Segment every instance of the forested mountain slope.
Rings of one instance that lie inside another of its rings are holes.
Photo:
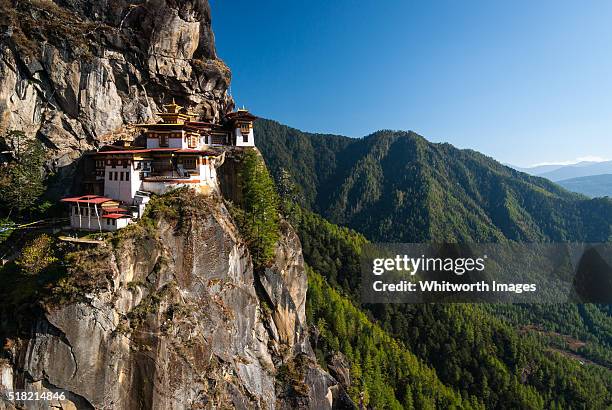
[[[544,306],[444,304],[408,305],[397,304],[365,305],[359,303],[359,253],[367,240],[356,232],[332,224],[309,211],[291,205],[292,224],[297,230],[302,241],[305,261],[318,273],[309,272],[307,319],[317,328],[320,340],[314,342],[318,357],[324,361],[337,351],[346,355],[351,364],[351,375],[359,384],[359,388],[373,397],[373,403],[391,405],[397,400],[407,408],[419,407],[419,399],[431,400],[430,395],[420,396],[414,384],[397,377],[385,378],[387,374],[395,375],[404,358],[414,354],[428,366],[433,367],[442,383],[459,392],[464,399],[463,406],[470,406],[474,397],[487,408],[604,408],[612,404],[612,362],[608,361],[611,340],[612,318],[608,307],[593,305],[548,305]],[[375,343],[388,335],[399,341],[400,349],[384,356]],[[558,342],[562,334],[577,336],[581,341],[577,350]],[[590,357],[599,363],[592,363],[583,356]],[[437,398],[447,400],[452,396],[444,395]],[[410,354],[402,353],[404,345]],[[378,323],[373,329],[370,320]]]
[[[546,179],[530,176],[507,167],[475,151],[458,149],[448,144],[433,144],[413,132],[393,131],[380,131],[361,139],[305,133],[268,120],[259,120],[256,124],[257,142],[272,173],[278,176],[284,168],[301,190],[303,204],[335,223],[352,227],[375,241],[419,242],[426,240],[497,241],[507,239],[523,241],[607,241],[612,233],[612,199],[589,199],[567,191]]]
[[[606,306],[551,305],[537,309],[528,306],[442,305],[366,305],[360,303],[359,253],[362,245],[369,240],[390,242],[396,241],[458,240],[462,241],[517,240],[580,240],[605,241],[609,238],[612,204],[607,200],[591,200],[569,192],[549,181],[518,172],[474,151],[457,149],[447,144],[432,144],[414,133],[382,131],[362,139],[304,133],[271,121],[260,120],[257,124],[258,145],[284,193],[289,193],[289,203],[299,202],[334,222],[356,229],[352,230],[334,225],[311,211],[294,205],[286,212],[298,231],[303,245],[305,261],[324,278],[311,273],[309,319],[322,333],[323,343],[317,343],[319,357],[327,357],[338,349],[350,358],[354,374],[361,375],[361,366],[376,362],[369,354],[355,353],[351,346],[368,344],[366,334],[353,335],[345,322],[354,323],[351,311],[338,297],[350,300],[387,333],[435,370],[443,383],[460,392],[463,397],[475,396],[488,408],[598,408],[612,405],[610,359],[612,316]],[[390,383],[394,397],[402,402],[402,386]],[[366,380],[364,389],[379,392],[376,382]],[[350,349],[342,340],[346,338],[352,340]]]

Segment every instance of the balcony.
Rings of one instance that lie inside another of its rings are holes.
[[[199,176],[199,170],[195,169],[184,169],[180,164],[176,165],[173,164],[168,161],[153,161],[152,163],[142,167],[142,171],[140,173],[140,180],[151,181],[155,180],[160,181],[182,179],[188,180]]]

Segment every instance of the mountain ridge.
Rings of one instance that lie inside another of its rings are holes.
[[[523,172],[536,176],[546,178],[554,182],[558,182],[567,179],[588,176],[612,173],[612,161],[584,161],[573,164],[563,165],[550,165],[531,167],[517,167],[510,165],[509,166]]]
[[[361,139],[305,133],[269,120],[259,120],[255,123],[259,146],[273,174],[277,176],[284,170],[288,171],[301,191],[303,204],[331,221],[357,230],[372,240],[414,242],[429,240],[472,241],[498,241],[506,239],[524,241],[606,241],[612,233],[612,201],[605,199],[588,199],[582,195],[570,192],[546,179],[528,175],[505,166],[491,158],[472,150],[460,150],[447,143],[432,143],[414,132],[382,130]],[[304,164],[315,164],[311,169]]]

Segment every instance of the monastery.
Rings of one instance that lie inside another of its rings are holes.
[[[151,194],[161,194],[180,187],[190,187],[205,193],[217,188],[216,168],[224,161],[226,147],[254,147],[253,121],[257,118],[244,109],[227,114],[219,124],[197,121],[195,115],[185,111],[174,102],[164,105],[165,111],[157,114],[162,120],[157,123],[135,125],[143,129],[141,146],[106,146],[93,153],[86,154],[85,161],[84,189],[90,194],[62,199],[70,207],[70,224],[73,229],[100,231],[112,231],[123,228],[136,219],[141,217]]]

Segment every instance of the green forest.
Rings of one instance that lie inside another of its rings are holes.
[[[309,289],[309,318],[316,326],[322,317],[327,330],[323,332],[331,341],[319,346],[319,358],[325,358],[338,348],[349,357],[353,352],[342,344],[344,334],[350,340],[345,322],[355,320],[341,317],[348,309],[342,309],[331,303],[332,297],[319,298],[313,284],[339,289],[333,295],[355,311],[360,306],[362,314],[396,340],[404,344],[409,351],[435,370],[441,381],[454,389],[463,397],[475,396],[488,408],[604,408],[611,403],[612,373],[609,367],[595,364],[585,366],[575,359],[569,358],[551,348],[555,341],[533,332],[519,332],[520,325],[531,323],[531,316],[523,312],[524,306],[505,305],[434,304],[420,305],[359,305],[359,248],[366,240],[357,232],[335,226],[310,211],[294,209],[292,222],[300,234],[306,263],[320,274],[313,273]],[[604,334],[599,338],[592,336],[590,346],[609,352],[609,335]],[[545,306],[548,311],[557,310],[561,313],[567,305]],[[401,402],[403,387],[395,386],[394,395]],[[609,313],[601,320],[609,327],[612,323]],[[558,314],[559,323],[566,326],[567,316]],[[501,312],[514,317],[514,321],[502,320]],[[581,320],[574,320],[575,326],[586,326]],[[356,364],[363,363],[364,357],[359,357]],[[366,388],[378,389],[366,382]],[[360,338],[362,331],[351,337]],[[551,318],[549,328],[555,323]],[[354,269],[351,277],[349,269]]]
[[[447,144],[432,144],[413,133],[381,132],[359,141],[340,136],[307,134],[264,119],[256,124],[260,147],[285,199],[283,207],[300,236],[306,263],[311,267],[307,317],[321,334],[315,346],[321,363],[339,350],[351,361],[351,372],[357,387],[350,392],[355,402],[366,399],[375,408],[440,406],[439,398],[395,374],[402,365],[391,357],[382,357],[375,339],[370,339],[370,326],[392,340],[399,349],[415,356],[425,368],[433,370],[438,380],[463,400],[444,403],[443,407],[530,408],[605,408],[612,405],[612,367],[610,363],[612,314],[609,305],[478,305],[460,304],[394,305],[366,305],[360,303],[359,248],[368,241],[552,241],[573,240],[606,241],[609,237],[611,204],[608,199],[591,200],[569,192],[544,179],[526,176],[473,151],[460,151]],[[380,362],[380,369],[367,365]],[[324,163],[316,165],[320,156]]]
[[[591,199],[568,191],[545,179],[531,176],[509,168],[482,154],[471,150],[459,150],[448,144],[433,144],[413,132],[395,131],[379,131],[362,139],[305,133],[269,120],[260,120],[255,123],[258,145],[272,174],[277,177],[287,171],[299,191],[301,204],[334,223],[352,228],[374,241],[386,242],[459,241],[494,242],[508,240],[531,242],[540,241],[571,241],[606,242],[612,236],[612,198]]]

